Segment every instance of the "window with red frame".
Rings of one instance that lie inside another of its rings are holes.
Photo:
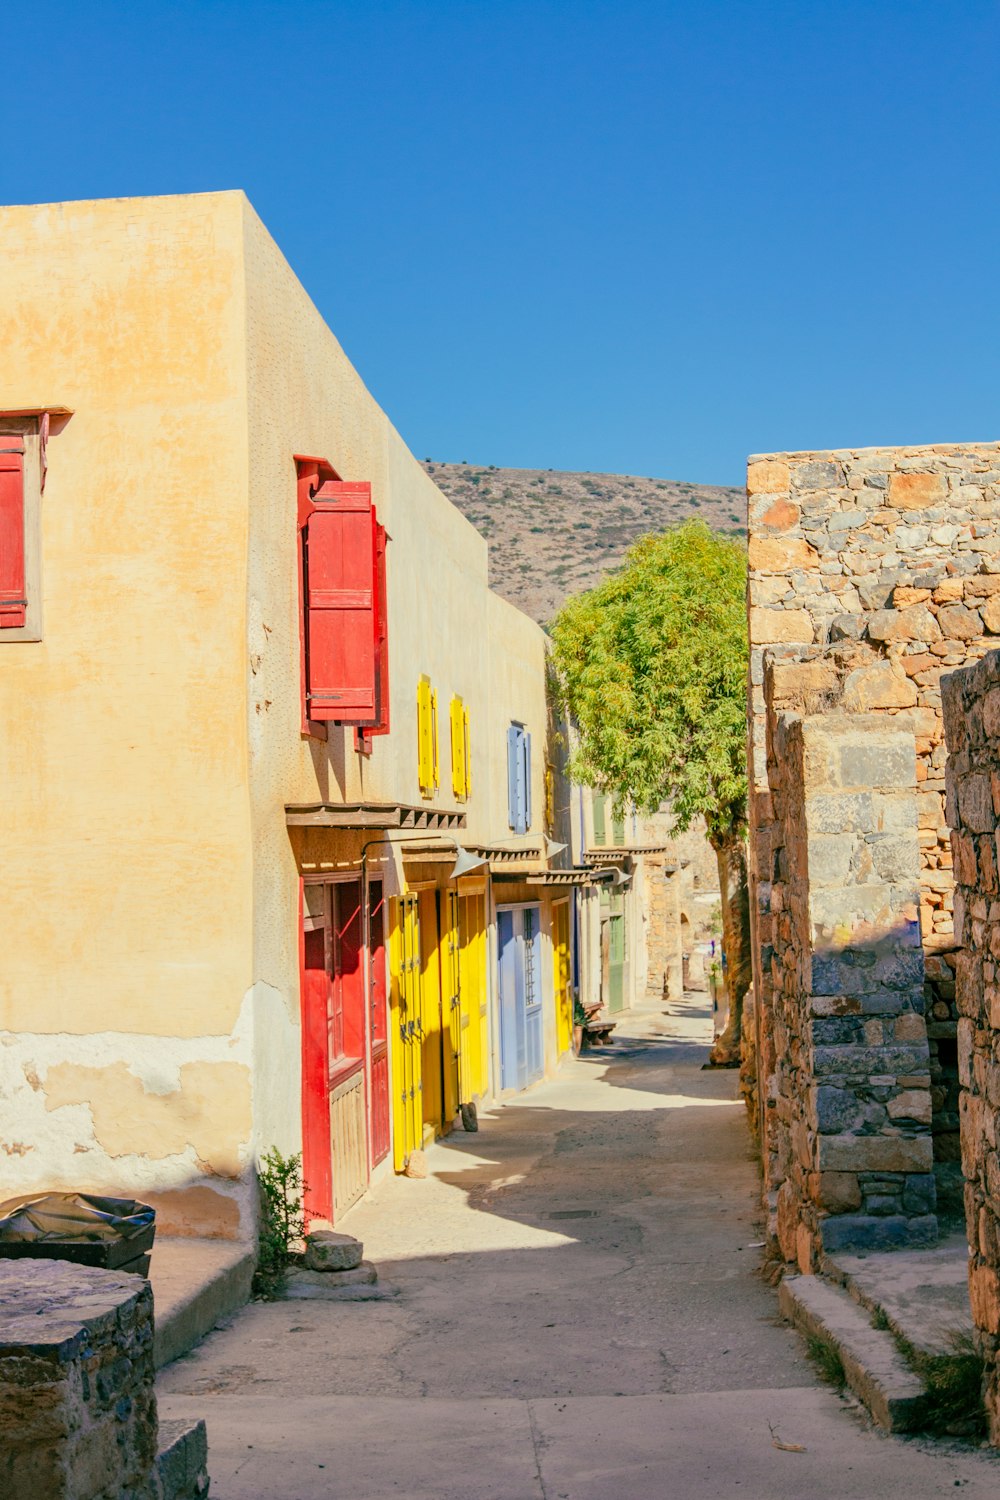
[[[303,716],[306,724],[352,725],[373,735],[389,732],[389,694],[386,571],[387,533],[377,518],[369,483],[341,480],[324,460],[299,459],[299,553],[301,574]]]

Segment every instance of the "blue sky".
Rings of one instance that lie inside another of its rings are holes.
[[[998,305],[1000,5],[976,0],[814,3],[767,0],[529,0],[285,0],[132,0],[126,5],[56,0],[5,36],[0,202],[25,202],[243,187],[370,387],[418,456],[504,465],[601,470],[739,484],[748,451],[1000,437]]]

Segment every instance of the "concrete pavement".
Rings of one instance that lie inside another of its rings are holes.
[[[797,1336],[779,1321],[775,1293],[760,1277],[756,1177],[734,1072],[701,1072],[709,1041],[707,1012],[692,998],[683,1008],[658,1006],[623,1019],[618,1048],[567,1063],[558,1077],[483,1119],[478,1136],[457,1133],[429,1152],[430,1177],[389,1181],[343,1220],[397,1296],[381,1303],[256,1303],[159,1377],[162,1414],[206,1416],[214,1496],[219,1500],[389,1500],[661,1500],[665,1497],[871,1497],[997,1494],[1000,1464],[991,1454],[882,1437],[815,1376]]]

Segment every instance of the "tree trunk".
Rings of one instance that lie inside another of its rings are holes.
[[[729,1006],[729,1014],[726,1028],[717,1039],[710,1054],[710,1063],[720,1066],[737,1066],[740,1060],[743,1001],[751,982],[750,920],[746,841],[738,833],[711,840],[717,859],[723,928],[722,939],[726,962],[726,984]]]

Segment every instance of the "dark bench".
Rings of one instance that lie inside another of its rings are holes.
[[[596,1043],[600,1045],[609,1044],[613,1041],[612,1034],[616,1027],[617,1023],[609,1018],[595,1016],[590,1018],[583,1024],[583,1031],[589,1044]]]

